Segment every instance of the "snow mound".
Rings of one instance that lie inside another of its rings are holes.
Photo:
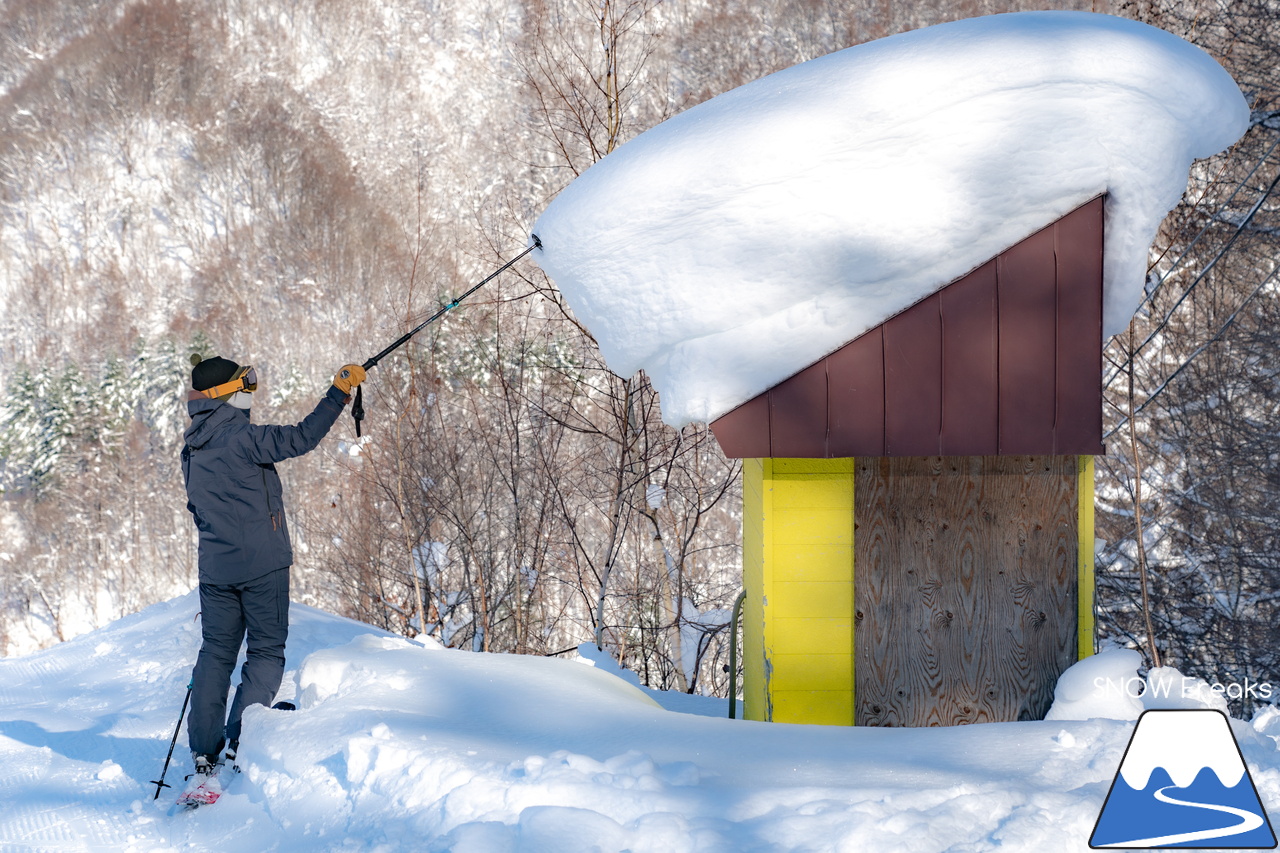
[[[1045,720],[1082,720],[1096,718],[1124,720],[1136,720],[1144,709],[1141,697],[1146,685],[1136,672],[1143,661],[1141,654],[1134,650],[1113,648],[1085,658],[1064,671],[1056,684],[1053,703],[1046,716]]]
[[[636,687],[642,687],[639,675],[621,666],[612,654],[597,647],[593,642],[580,644],[577,650],[577,657],[571,659],[576,662],[593,667],[622,679]]]
[[[638,136],[587,170],[552,202],[534,226],[545,248],[534,255],[598,341],[610,368],[626,376],[643,367],[661,394],[664,420],[673,425],[712,420],[831,352],[1082,204],[1106,192],[1105,330],[1109,336],[1125,327],[1142,294],[1148,250],[1161,220],[1180,200],[1191,162],[1229,147],[1247,128],[1248,108],[1234,81],[1208,54],[1170,33],[1136,22],[1093,13],[1029,12],[958,21],[878,40],[798,65],[716,97]]]
[[[1202,679],[1184,675],[1174,667],[1152,668],[1144,678],[1137,673],[1143,661],[1140,653],[1131,649],[1111,648],[1082,660],[1067,669],[1060,677],[1055,687],[1054,700],[1045,720],[1076,720],[1097,719],[1136,720],[1144,710],[1184,709],[1230,711],[1222,688],[1217,690]]]

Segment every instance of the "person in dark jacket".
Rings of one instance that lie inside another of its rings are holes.
[[[214,775],[226,745],[232,758],[238,745],[243,711],[247,705],[272,703],[283,677],[288,626],[289,572],[293,559],[280,478],[274,464],[312,451],[328,433],[349,400],[350,391],[366,377],[360,365],[345,364],[313,411],[296,426],[251,424],[250,409],[258,381],[255,369],[218,356],[205,360],[193,355],[192,387],[187,404],[192,423],[186,431],[181,460],[190,511],[198,531],[198,564],[202,643],[193,674],[188,736],[198,775]],[[230,712],[225,708],[231,675],[245,637],[248,651]]]

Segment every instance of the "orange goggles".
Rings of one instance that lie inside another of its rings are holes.
[[[255,392],[258,386],[258,381],[255,368],[251,366],[245,366],[240,368],[228,382],[218,385],[201,392],[206,397],[214,399],[240,391]]]

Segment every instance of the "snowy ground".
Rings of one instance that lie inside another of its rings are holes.
[[[565,660],[448,651],[397,638],[361,624],[295,605],[284,697],[297,698],[296,713],[253,708],[246,717],[242,773],[218,805],[189,815],[169,815],[172,792],[151,800],[199,641],[195,597],[185,596],[29,657],[0,660],[0,850],[194,850],[663,851],[1083,851],[1134,724],[1103,720],[981,725],[944,729],[865,729],[771,725],[724,719],[724,701],[646,693],[599,669]],[[1280,755],[1269,731],[1280,734],[1277,715],[1268,713],[1234,728],[1268,811],[1280,813]],[[179,784],[190,763],[181,742],[167,780]]]

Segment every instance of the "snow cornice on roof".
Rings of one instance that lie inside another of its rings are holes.
[[[1162,219],[1181,199],[1191,162],[1226,149],[1247,129],[1248,107],[1231,77],[1207,53],[1170,33],[1133,21],[1090,13],[1032,12],[969,19],[881,39],[799,65],[718,96],[638,136],[584,173],[553,201],[534,227],[545,247],[534,255],[596,338],[611,369],[625,376],[644,368],[660,393],[664,420],[675,426],[714,419],[795,374],[1097,196],[1105,194],[1104,339],[1125,327],[1141,297],[1149,246]]]

